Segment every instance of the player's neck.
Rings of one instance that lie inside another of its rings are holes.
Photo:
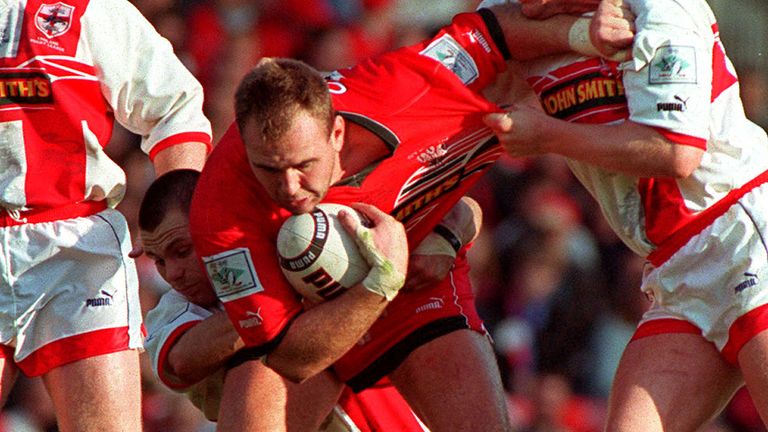
[[[355,175],[374,163],[392,154],[383,140],[367,129],[351,122],[346,122],[345,140],[340,155],[340,179]]]

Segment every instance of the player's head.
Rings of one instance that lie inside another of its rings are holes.
[[[236,121],[247,152],[249,162],[254,174],[270,195],[280,206],[294,213],[304,213],[310,211],[323,197],[339,172],[339,156],[344,136],[344,120],[335,114],[326,82],[317,71],[300,61],[289,59],[270,59],[260,62],[242,81],[236,93]]]
[[[200,174],[193,170],[175,170],[162,175],[151,184],[143,198],[139,212],[139,225],[142,244],[146,255],[153,260],[159,273],[173,288],[192,302],[202,306],[211,306],[217,302],[216,296],[202,271],[195,252],[189,229],[189,210],[195,186]]]

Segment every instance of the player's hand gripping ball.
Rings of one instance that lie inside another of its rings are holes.
[[[338,212],[343,209],[364,224],[357,212],[350,207],[338,204],[321,203],[312,212],[289,217],[283,224],[278,234],[277,241],[278,260],[283,273],[296,291],[309,301],[318,302],[334,298],[364,279],[370,271],[370,267],[360,253],[353,237],[347,233],[337,218]]]

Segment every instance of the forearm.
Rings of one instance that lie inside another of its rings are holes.
[[[522,14],[518,4],[505,4],[489,7],[494,13],[504,34],[505,40],[513,60],[522,61],[549,55],[565,53],[571,51],[569,44],[569,30],[577,18],[569,15],[558,15],[546,20],[534,20],[525,18]]]
[[[541,125],[541,144],[544,153],[553,153],[594,165],[610,171],[619,172],[640,177],[673,177],[680,178],[687,177],[699,165],[703,151],[695,147],[673,143],[652,128],[629,121],[614,125],[602,125],[570,123],[550,118],[546,125]]]
[[[385,298],[357,285],[335,299],[318,304],[298,316],[291,324],[287,333],[276,349],[266,356],[266,364],[288,379],[297,382],[303,381],[326,369],[351,348],[365,333],[383,311],[389,303]]]
[[[199,142],[188,142],[174,145],[159,151],[155,156],[153,160],[156,175],[158,177],[166,172],[176,169],[191,169],[201,171],[206,159],[208,151],[208,147],[205,143]]]
[[[478,203],[470,197],[464,196],[457,203],[446,215],[439,223],[452,231],[460,241],[462,245],[466,245],[476,238],[482,226],[482,211]]]
[[[222,312],[218,312],[192,327],[183,334],[171,348],[168,354],[166,367],[170,373],[187,383],[195,383],[208,376],[217,370],[236,352],[244,346],[226,314]]]
[[[344,354],[361,338],[403,286],[408,262],[408,249],[404,226],[385,212],[369,204],[352,203],[353,210],[370,222],[370,227],[364,228],[350,210],[340,211],[336,216],[347,233],[353,235],[359,251],[370,267],[369,273],[363,280],[335,299],[320,303],[302,313],[291,323],[286,335],[276,348],[266,356],[266,364],[290,380],[300,382],[324,370]]]

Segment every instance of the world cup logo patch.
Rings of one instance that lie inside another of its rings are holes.
[[[74,10],[74,7],[61,2],[53,4],[42,4],[35,15],[35,26],[49,39],[60,36],[67,32],[71,26],[71,22]]]

